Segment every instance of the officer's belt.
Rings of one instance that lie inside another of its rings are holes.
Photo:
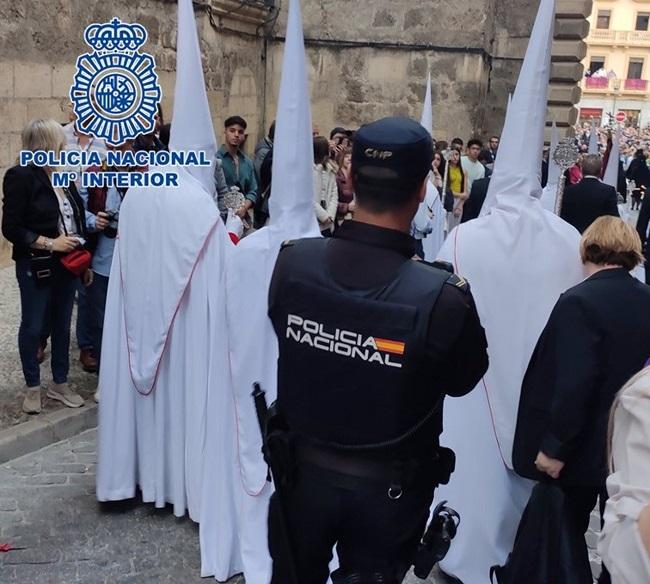
[[[373,460],[352,455],[348,452],[340,452],[311,445],[299,441],[295,451],[297,460],[326,470],[357,478],[381,481],[395,481],[396,473],[402,475],[401,478],[409,482],[415,478],[416,473],[433,474],[433,478],[437,478],[438,472],[435,454],[430,460],[387,461]],[[449,472],[441,469],[448,479]]]

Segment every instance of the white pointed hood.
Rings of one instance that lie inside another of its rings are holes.
[[[276,120],[273,155],[271,196],[269,202],[270,224],[274,230],[279,229],[285,232],[285,239],[305,236],[310,232],[319,233],[313,206],[313,147],[312,124],[300,4],[299,0],[291,0],[289,4],[288,21]]]
[[[621,129],[619,126],[614,137],[612,147],[609,155],[607,167],[603,178],[603,182],[617,189],[618,181],[620,151]]]
[[[541,183],[541,160],[543,145],[554,26],[555,0],[541,0],[539,9],[519,77],[516,89],[506,115],[506,119],[499,147],[499,151],[482,213],[486,214],[493,205],[508,206],[518,205],[526,201],[528,197],[540,198],[542,190]]]
[[[145,187],[129,190],[120,211],[120,237],[119,256],[116,261],[123,284],[124,314],[132,382],[138,391],[145,394],[153,390],[170,333],[201,253],[214,231],[228,244],[224,229],[219,230],[220,218],[212,197],[213,187],[212,167],[166,167],[178,171],[179,187]],[[198,38],[191,0],[178,0],[177,74],[170,146],[172,150],[206,150],[211,161],[216,153],[216,143],[204,85]],[[214,265],[216,272],[222,268]]]
[[[591,128],[589,142],[588,150],[588,154],[599,154],[599,145],[598,132],[594,121],[592,119]]]
[[[446,214],[438,191],[430,179],[427,183],[425,200],[420,205],[413,221],[415,229],[423,233],[427,233],[422,242],[424,259],[428,261],[434,261],[444,241],[444,235]],[[431,86],[431,76],[430,71],[427,78],[427,84],[420,124],[431,134],[432,132],[433,120]]]
[[[433,116],[432,107],[431,80],[431,75],[429,71],[427,79],[427,83],[422,113],[420,122],[423,127],[432,135]]]
[[[193,7],[192,0],[178,0],[177,60],[174,102],[170,141],[170,150],[185,150],[206,151],[206,159],[213,160],[217,151],[217,145],[204,80],[199,41]],[[189,167],[188,172],[202,184],[212,196],[215,190],[212,167]]]
[[[278,340],[268,315],[269,286],[280,247],[284,240],[321,236],[315,216],[313,197],[313,140],[305,54],[299,0],[289,0],[288,19],[273,150],[272,189],[269,202],[270,224],[244,238],[233,249],[227,260],[227,306],[234,398],[237,414],[236,436],[241,480],[244,492],[243,513],[247,516],[238,535],[241,543],[246,581],[254,584],[271,581],[271,561],[267,551],[267,521],[268,497],[273,489],[266,480],[267,467],[261,454],[261,437],[250,392],[253,382],[259,382],[266,392],[269,404],[274,401],[277,393],[277,374]]]
[[[458,226],[449,234],[439,254],[439,258],[453,263],[456,271],[470,282],[478,311],[487,336],[490,364],[479,391],[471,392],[477,408],[476,416],[496,439],[498,446],[497,455],[507,467],[512,468],[511,455],[522,381],[536,343],[559,296],[584,277],[579,252],[580,235],[575,228],[544,208],[537,196],[541,190],[540,177],[551,44],[554,19],[554,0],[541,0],[537,17],[518,84],[506,117],[506,123],[491,183],[492,207],[488,214]],[[468,405],[462,397],[458,406],[445,403],[445,443],[454,449],[465,440],[458,434],[467,432],[468,423],[461,423],[462,416],[473,427],[473,417],[454,415]],[[467,582],[478,582],[481,578],[451,570],[452,574]],[[460,484],[462,472],[457,471],[450,485],[452,490]],[[466,516],[472,516],[479,511],[465,507]],[[482,439],[473,435],[472,448]],[[473,484],[475,478],[465,477],[466,484]]]

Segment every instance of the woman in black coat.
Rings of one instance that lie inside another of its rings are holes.
[[[49,387],[47,397],[60,401],[69,407],[81,407],[84,399],[68,387],[70,326],[76,277],[61,264],[60,259],[66,254],[83,246],[86,238],[85,212],[83,203],[73,183],[66,189],[54,188],[51,181],[52,169],[30,166],[14,166],[6,172],[3,183],[4,198],[3,202],[2,233],[12,244],[21,301],[21,321],[18,338],[19,350],[26,386],[23,410],[27,413],[39,413],[41,409],[41,380],[37,352],[47,322],[51,336],[51,365],[54,384]],[[22,134],[23,150],[41,150],[59,152],[64,148],[65,138],[60,125],[54,120],[34,120],[27,125]],[[92,275],[89,269],[84,276],[88,284]]]
[[[633,278],[629,272],[642,261],[640,240],[634,228],[617,217],[604,216],[597,219],[584,233],[581,245],[581,255],[589,278],[562,295],[554,309],[534,351],[523,382],[513,452],[513,466],[518,475],[535,480],[554,480],[563,488],[576,525],[583,531],[587,530],[591,512],[600,494],[602,506],[607,499],[605,483],[608,473],[606,446],[609,413],[617,393],[630,377],[642,369],[650,354],[650,287]],[[609,582],[606,573],[600,582]]]

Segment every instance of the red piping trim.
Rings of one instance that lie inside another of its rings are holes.
[[[153,382],[151,386],[148,390],[142,391],[134,380],[130,344],[130,339],[128,333],[128,326],[126,314],[126,307],[124,307],[123,312],[127,345],[127,352],[129,364],[129,372],[133,385],[137,392],[144,396],[150,395],[153,391],[157,382],[162,358],[166,350],[170,337],[169,333],[177,315],[191,280],[200,258],[207,245],[210,238],[220,221],[220,216],[215,222],[208,232],[204,241],[195,259],[194,263],[186,281],[171,319],[165,330],[165,339],[163,347],[158,357],[156,365],[156,370]],[[123,298],[125,298],[124,280],[123,276],[121,258],[120,261],[120,278]]]
[[[488,406],[489,414],[494,436],[496,441],[501,460],[506,468],[508,468],[508,466],[503,455],[502,448],[499,439],[497,431],[491,402],[488,388],[484,376],[481,380],[484,390]],[[458,266],[458,256],[457,252],[458,248],[458,236],[461,229],[456,228],[454,236],[454,267],[456,273],[460,273]]]

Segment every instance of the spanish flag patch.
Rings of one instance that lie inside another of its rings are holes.
[[[405,350],[405,343],[403,342],[386,339],[378,338],[374,338],[377,350],[397,355],[403,355]]]

